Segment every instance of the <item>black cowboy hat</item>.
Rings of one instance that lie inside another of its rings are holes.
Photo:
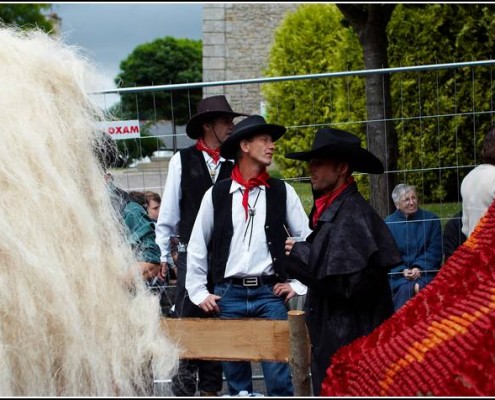
[[[247,116],[247,114],[239,113],[233,111],[225,96],[223,95],[218,95],[204,98],[197,103],[197,113],[191,117],[186,126],[186,132],[189,137],[193,139],[196,139],[202,135],[202,122],[209,121],[221,115],[228,115],[234,117],[243,116]]]
[[[305,161],[309,161],[314,158],[333,158],[348,162],[355,171],[374,174],[380,174],[384,172],[384,167],[381,161],[372,153],[361,147],[361,140],[355,135],[345,131],[331,128],[321,128],[316,133],[314,141],[311,150],[304,152],[298,152],[286,154],[286,158]]]
[[[250,115],[235,125],[233,131],[220,147],[220,152],[221,156],[227,159],[234,159],[237,152],[240,141],[248,138],[257,134],[269,134],[274,142],[281,137],[287,129],[283,126],[274,124],[268,124],[264,118],[260,115]]]

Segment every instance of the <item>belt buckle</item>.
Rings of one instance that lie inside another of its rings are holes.
[[[187,244],[182,242],[179,242],[177,247],[177,251],[180,253],[185,253],[187,249]]]
[[[243,281],[243,286],[248,287],[254,287],[259,285],[259,282],[258,277],[244,277],[242,283]]]

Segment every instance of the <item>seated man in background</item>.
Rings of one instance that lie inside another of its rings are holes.
[[[146,207],[148,214],[152,220],[152,221],[156,223],[158,216],[161,203],[161,196],[157,193],[152,191],[146,190],[144,193]]]
[[[390,279],[395,311],[397,310],[422,288],[433,279],[442,262],[442,239],[441,224],[438,216],[431,212],[419,208],[416,190],[414,186],[401,183],[396,186],[391,195],[397,210],[384,219],[392,234],[402,255],[403,264],[395,267],[391,270],[391,275]]]
[[[146,199],[144,193],[145,192],[132,190],[133,191],[128,191],[128,193],[130,197],[131,200],[139,204],[146,209],[147,209]]]

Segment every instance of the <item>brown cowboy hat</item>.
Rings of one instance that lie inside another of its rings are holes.
[[[220,152],[221,156],[227,159],[231,159],[235,158],[241,140],[251,137],[257,134],[269,134],[274,142],[281,137],[287,129],[283,126],[274,124],[268,124],[262,115],[250,115],[235,125],[233,131],[220,147]]]
[[[304,161],[309,161],[314,158],[332,158],[348,162],[355,171],[374,174],[380,174],[384,172],[384,167],[381,161],[372,153],[361,147],[361,140],[355,135],[345,131],[331,128],[321,128],[316,133],[314,141],[310,151],[290,153],[285,155],[286,158]]]
[[[233,117],[244,116],[248,114],[238,113],[233,111],[225,96],[223,95],[218,95],[204,98],[197,103],[197,113],[191,117],[186,126],[186,132],[189,137],[193,139],[196,139],[202,135],[202,122],[209,121],[221,115],[228,115]]]

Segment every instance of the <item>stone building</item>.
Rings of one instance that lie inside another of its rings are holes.
[[[273,41],[274,31],[287,13],[296,9],[300,3],[203,3],[203,82],[222,82],[236,80],[264,78],[263,70],[268,64],[269,51]],[[203,96],[222,94],[226,95],[234,110],[240,110],[247,113],[263,113],[263,101],[261,97],[259,84],[255,83],[213,86],[208,86],[204,88]]]

